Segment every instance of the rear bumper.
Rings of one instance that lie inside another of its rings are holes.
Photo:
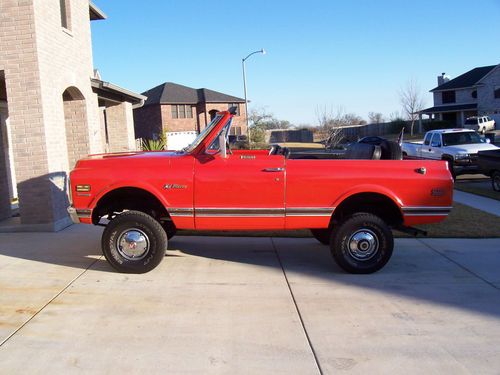
[[[91,210],[89,209],[79,209],[73,207],[73,206],[69,206],[67,210],[70,217],[73,222],[73,223],[77,224],[82,222],[82,219],[90,219],[91,217]]]

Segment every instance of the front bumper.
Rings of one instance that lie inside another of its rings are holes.
[[[87,219],[91,218],[91,210],[89,209],[79,209],[75,208],[71,206],[67,208],[68,213],[73,223],[77,224],[82,222],[82,219]]]

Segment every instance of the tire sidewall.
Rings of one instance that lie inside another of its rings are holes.
[[[376,216],[369,214],[358,214],[352,216],[341,223],[337,230],[333,230],[331,241],[331,250],[334,257],[339,266],[348,272],[362,274],[375,272],[384,267],[392,255],[393,247],[393,238],[392,233],[385,223]],[[374,233],[378,241],[378,249],[376,254],[370,259],[365,261],[357,260],[351,255],[348,249],[350,239],[353,233],[363,228],[369,230]]]
[[[140,215],[130,211],[120,215],[108,224],[103,234],[102,241],[102,247],[104,256],[112,266],[120,272],[131,273],[145,273],[155,268],[164,258],[167,245],[167,237],[162,227],[151,217],[145,214]],[[125,231],[134,228],[141,230],[148,237],[149,245],[148,251],[145,257],[139,260],[131,260],[124,257],[119,253],[117,246],[118,237]]]
[[[491,176],[491,181],[493,190],[499,192],[500,190],[500,173],[499,171],[495,171]]]

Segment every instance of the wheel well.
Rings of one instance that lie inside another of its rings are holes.
[[[364,212],[373,214],[379,217],[389,225],[396,226],[403,223],[403,218],[400,210],[393,200],[384,195],[376,193],[359,193],[361,194],[356,194],[346,199],[338,206],[336,208],[332,217],[332,223],[341,221],[345,218],[359,212]]]
[[[454,159],[453,156],[447,154],[443,154],[445,155],[442,155],[442,160],[452,161],[452,163]]]
[[[143,212],[153,217],[157,220],[168,218],[169,214],[164,206],[154,195],[147,191],[142,189],[130,187],[124,187],[109,192],[100,199],[93,211],[92,216],[92,223],[97,224],[102,217],[107,215],[111,217],[125,210],[133,210]]]

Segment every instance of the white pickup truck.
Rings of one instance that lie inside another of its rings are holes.
[[[477,165],[478,151],[498,149],[495,145],[490,144],[489,141],[481,137],[475,131],[466,129],[441,129],[427,132],[422,142],[402,142],[403,159],[423,159],[444,160],[448,162],[451,173],[455,177],[461,174],[472,173],[481,173]]]

